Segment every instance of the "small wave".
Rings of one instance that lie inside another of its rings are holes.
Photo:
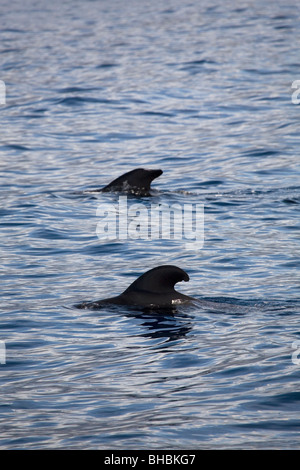
[[[28,151],[32,150],[28,147],[18,144],[7,144],[2,146],[3,149],[7,148],[8,149],[24,151]]]
[[[105,62],[96,66],[97,69],[105,69],[117,67],[120,64],[115,63]]]
[[[48,229],[42,228],[44,229],[38,229],[31,232],[31,237],[35,238],[50,239],[54,240],[55,239],[63,239],[68,238],[66,235],[56,230],[52,229]]]

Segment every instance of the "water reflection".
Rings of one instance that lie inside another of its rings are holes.
[[[122,307],[115,305],[107,305],[107,304],[96,310],[114,312],[118,315],[131,319],[139,320],[139,325],[144,331],[137,336],[148,338],[166,338],[166,341],[171,341],[183,338],[192,330],[194,322],[194,315],[190,312],[181,312],[182,307],[173,306],[169,308],[151,307],[153,308],[146,307],[122,306]],[[188,306],[189,311],[194,307]]]
[[[172,341],[180,339],[184,337],[192,330],[193,326],[192,319],[193,321],[193,316],[179,312],[175,307],[162,309],[144,309],[141,311],[134,313],[134,312],[129,315],[142,320],[141,326],[143,326],[147,331],[141,334],[140,336],[152,338],[166,338],[166,341]]]

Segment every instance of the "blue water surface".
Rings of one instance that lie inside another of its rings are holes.
[[[299,46],[300,5],[293,1],[170,0],[166,2],[137,0],[25,2],[2,0],[0,23],[0,79],[6,84],[6,103],[0,106],[1,122],[0,161],[1,207],[0,211],[1,293],[0,337],[6,353],[1,362],[0,449],[297,449],[300,443],[299,210],[300,206],[299,131],[300,107],[292,101],[293,81],[300,79]],[[149,211],[151,204],[204,205],[204,243],[188,249],[185,239],[156,238],[148,240],[136,238],[101,240],[97,237],[98,208],[106,204],[117,205],[118,195],[89,192],[136,167],[161,168],[165,173],[152,184],[156,191],[152,198],[129,198],[128,205],[139,203]],[[178,284],[176,289],[199,300],[191,306],[179,306],[173,314],[129,309],[123,306],[95,311],[74,309],[74,303],[118,295],[142,272],[162,264],[174,264],[188,272],[191,282]]]

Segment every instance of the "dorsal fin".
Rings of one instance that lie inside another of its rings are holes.
[[[104,192],[113,191],[128,191],[132,190],[139,191],[149,191],[151,183],[154,179],[158,177],[163,173],[161,169],[155,170],[139,168],[128,172],[122,175],[100,190]]]
[[[147,272],[142,275],[131,284],[123,293],[123,294],[138,290],[141,291],[145,291],[153,293],[166,293],[175,292],[174,286],[177,282],[184,281],[189,281],[189,277],[187,273],[180,268],[172,265],[165,265],[154,268]]]

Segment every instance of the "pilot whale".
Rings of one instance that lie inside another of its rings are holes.
[[[162,175],[163,171],[160,169],[151,169],[137,168],[126,173],[117,178],[110,183],[104,187],[93,191],[94,192],[119,192],[141,196],[150,196],[151,184],[154,179]]]
[[[87,309],[95,309],[102,308],[105,304],[122,305],[148,307],[171,307],[175,305],[188,303],[196,299],[178,292],[174,288],[175,284],[182,281],[189,282],[189,277],[187,273],[179,267],[171,265],[162,265],[154,268],[146,272],[139,277],[122,293],[118,296],[92,302],[85,302],[75,305],[76,308]]]

